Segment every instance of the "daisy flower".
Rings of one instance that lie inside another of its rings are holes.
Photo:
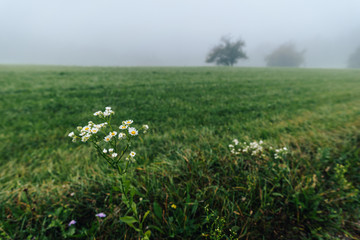
[[[127,125],[129,125],[133,123],[133,120],[127,120],[122,123],[125,123]]]
[[[134,136],[138,135],[138,131],[133,127],[130,127],[128,130],[130,135],[131,134],[133,136]]]
[[[104,139],[105,142],[109,142],[111,140],[111,136],[106,136]]]
[[[128,128],[128,126],[126,125],[121,125],[119,128],[119,129],[124,130]]]
[[[116,136],[117,132],[115,131],[111,132],[110,131],[109,136]]]
[[[99,116],[103,114],[101,111],[98,111],[93,114],[95,116]]]
[[[113,153],[112,152],[111,157],[115,158],[118,154],[117,153]]]
[[[150,128],[148,127],[150,126],[146,125],[141,126],[145,129],[143,130],[148,130]]]
[[[91,131],[91,133],[95,134],[96,133],[97,133],[99,129],[97,128],[92,128]]]
[[[125,139],[126,138],[126,134],[124,133],[119,133],[118,136],[119,139]]]
[[[107,153],[107,150],[105,149],[103,149],[103,153]]]
[[[108,151],[110,152],[108,153],[111,153],[115,150],[112,148],[111,147]]]
[[[68,134],[69,137],[73,137],[74,136],[74,132],[72,132]]]
[[[91,130],[90,126],[85,126],[81,129],[83,130],[81,131],[90,132],[90,128]]]
[[[83,142],[87,142],[89,138],[89,137],[90,136],[87,135],[83,136],[81,141]]]
[[[131,158],[135,157],[136,154],[133,150],[132,152],[129,153],[131,154],[129,154]]]

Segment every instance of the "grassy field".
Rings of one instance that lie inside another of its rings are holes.
[[[79,125],[84,126],[90,120],[95,121],[94,112],[110,105],[115,112],[113,123],[132,118],[135,124],[148,124],[151,130],[131,147],[137,152],[136,161],[128,174],[132,184],[136,189],[135,197],[140,216],[151,210],[144,224],[152,233],[150,239],[359,239],[360,233],[360,192],[360,70],[242,68],[116,68],[30,66],[0,66],[0,205],[0,239],[60,239],[64,238],[97,239],[134,239],[139,235],[119,219],[126,213],[126,208],[116,187],[119,183],[104,161],[97,156],[90,144],[74,143],[66,135]],[[264,141],[267,150],[262,157],[247,154],[233,155],[228,146],[235,138],[242,142]],[[272,148],[288,147],[289,153],[281,159],[274,159]],[[100,220],[94,215],[99,212],[107,213],[107,217]],[[68,227],[70,220],[78,221],[75,225]]]

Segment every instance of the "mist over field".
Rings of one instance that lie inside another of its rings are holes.
[[[345,68],[349,56],[360,44],[360,17],[358,13],[360,2],[355,0],[343,1],[328,0],[308,1],[288,1],[284,0],[270,1],[237,1],[233,0],[223,1],[200,0],[196,1],[168,1],[164,0],[146,1],[118,1],[112,0],[104,2],[96,1],[53,1],[37,0],[32,1],[6,0],[0,2],[0,64],[38,64],[71,65],[130,66],[206,66],[205,58],[210,49],[219,42],[222,35],[231,36],[235,39],[242,38],[246,44],[244,49],[250,59],[238,62],[237,66],[265,66],[264,57],[281,44],[291,42],[300,50],[306,50],[304,67]]]

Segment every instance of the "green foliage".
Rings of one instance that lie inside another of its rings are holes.
[[[349,56],[348,63],[348,67],[351,68],[360,68],[360,46]]]
[[[300,52],[296,51],[295,45],[290,43],[288,43],[280,46],[271,53],[265,57],[265,60],[267,64],[267,66],[272,67],[297,67],[301,66],[304,62],[304,55],[305,51]]]
[[[242,48],[245,46],[245,42],[241,40],[234,41],[231,41],[230,37],[222,37],[221,39],[221,43],[213,48],[209,53],[206,59],[207,64],[208,63],[212,63],[214,62],[218,65],[232,66],[237,63],[238,59],[247,59],[247,57],[245,53]]]
[[[359,236],[360,136],[360,84],[357,70],[272,69],[266,68],[251,69],[241,68],[89,68],[1,66],[0,123],[0,166],[0,239],[133,239],[138,237],[138,225],[127,211],[133,208],[144,228],[144,238],[157,239],[295,239],[355,239]],[[77,124],[85,125],[89,114],[105,106],[112,106],[116,113],[111,121],[118,122],[129,118],[137,122],[150,123],[150,134],[133,142],[131,148],[137,152],[137,162],[128,172],[124,184],[132,201],[126,201],[121,191],[121,181],[108,167],[106,162],[99,161],[97,153],[84,144],[72,143],[66,134]],[[254,156],[250,153],[232,154],[228,144],[237,137],[240,145],[262,139],[265,151],[263,156]],[[276,149],[287,146],[289,153],[275,158]],[[94,216],[101,211],[108,216],[103,219]],[[70,220],[76,220],[76,224],[69,226]]]

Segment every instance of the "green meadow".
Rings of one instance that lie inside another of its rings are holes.
[[[122,120],[133,119],[136,127],[147,123],[150,128],[146,135],[141,135],[131,147],[136,153],[136,162],[132,164],[128,176],[136,191],[134,197],[140,216],[151,210],[143,225],[151,232],[150,239],[359,239],[360,233],[360,71],[336,69],[241,68],[219,67],[83,67],[39,66],[11,66],[1,65],[0,73],[0,239],[139,239],[138,232],[118,219],[126,214],[126,207],[118,190],[119,181],[103,159],[99,158],[90,143],[74,142],[67,135],[78,126],[84,126],[90,121],[98,122],[93,113],[110,105],[115,113],[112,121],[120,125]],[[262,157],[244,153],[233,155],[228,146],[237,138],[241,144],[262,140],[268,149]],[[285,147],[290,150],[283,158],[275,159],[272,149]],[[94,215],[100,212],[106,213],[107,217],[100,219]],[[68,226],[71,220],[76,220],[76,225]]]

